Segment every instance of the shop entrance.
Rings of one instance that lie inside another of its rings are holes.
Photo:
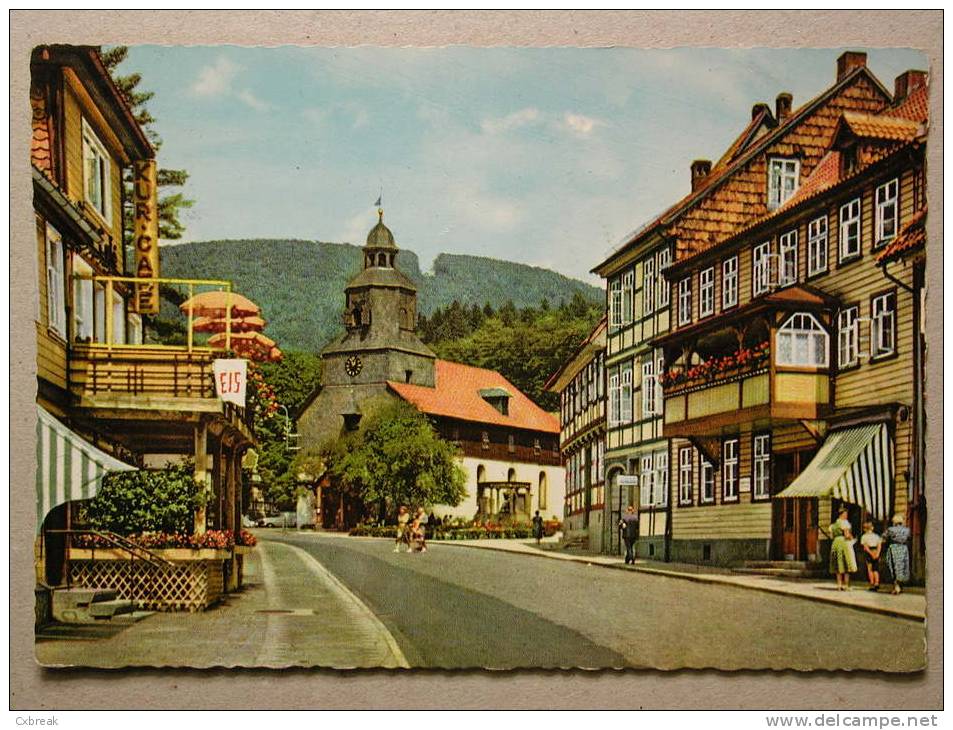
[[[818,561],[818,498],[806,498],[779,499],[773,500],[772,515],[772,557],[776,560],[801,561]],[[775,454],[773,458],[774,464],[772,478],[773,492],[777,493],[789,486],[814,455],[814,451],[795,452]]]

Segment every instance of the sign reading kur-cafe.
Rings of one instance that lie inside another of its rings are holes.
[[[234,358],[236,359],[216,359],[213,363],[213,371],[217,396],[225,402],[231,402],[244,409],[246,405],[247,363],[245,359]]]
[[[134,245],[135,249],[135,274],[138,279],[153,279],[153,281],[135,284],[134,310],[141,314],[155,314],[159,312],[159,293],[158,282],[154,280],[159,277],[159,250],[156,161],[152,159],[133,162]]]

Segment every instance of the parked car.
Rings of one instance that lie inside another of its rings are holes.
[[[258,526],[258,521],[254,519],[248,515],[242,515],[241,522],[243,528],[252,528]]]
[[[291,511],[289,512],[275,512],[267,513],[258,523],[258,527],[276,527],[291,528],[297,526],[296,512]]]

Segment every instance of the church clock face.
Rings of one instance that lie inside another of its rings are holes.
[[[351,377],[356,377],[361,372],[363,365],[361,358],[357,356],[351,356],[346,359],[344,366],[346,374]]]

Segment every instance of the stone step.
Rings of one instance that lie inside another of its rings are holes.
[[[88,612],[91,617],[98,619],[109,619],[118,614],[125,614],[132,613],[135,609],[135,604],[130,600],[116,599],[118,600],[98,601],[91,603],[88,607]]]
[[[778,560],[780,561],[745,561],[743,568],[785,568],[811,570],[814,569],[823,570],[823,564],[818,562]]]
[[[809,569],[792,567],[790,568],[733,568],[731,572],[746,575],[757,575],[781,578],[819,578],[827,576],[827,572],[822,569]]]
[[[119,624],[130,624],[135,623],[156,613],[155,611],[141,610],[134,610],[128,613],[115,614],[110,621],[110,623]]]
[[[116,612],[114,607],[108,604],[114,604],[118,598],[116,590],[78,587],[74,588],[55,589],[52,591],[51,610],[52,616],[55,621],[63,623],[88,623],[97,620],[92,611],[95,607],[99,617],[109,617]],[[102,608],[103,604],[107,604],[106,608]]]

